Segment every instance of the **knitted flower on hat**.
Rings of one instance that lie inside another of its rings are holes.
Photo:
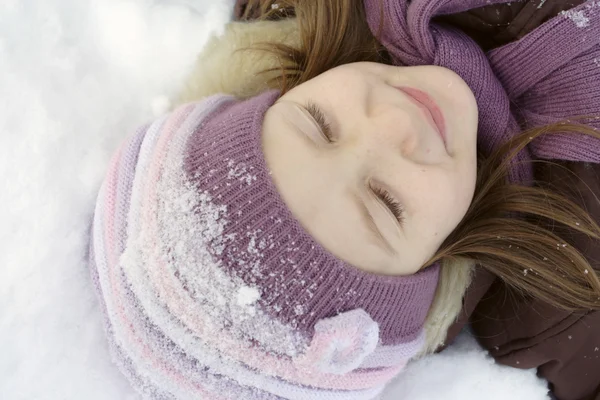
[[[409,277],[381,276],[364,272],[333,256],[308,234],[284,204],[271,178],[261,147],[261,126],[265,112],[276,100],[278,92],[270,92],[243,102],[228,96],[217,96],[182,107],[139,130],[122,145],[112,161],[97,201],[90,252],[91,270],[104,311],[107,333],[113,358],[134,386],[149,399],[376,399],[386,385],[424,345],[423,325],[437,286],[439,268],[435,265]]]

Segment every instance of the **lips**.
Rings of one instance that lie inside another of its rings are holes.
[[[399,87],[398,89],[407,95],[411,100],[414,103],[425,112],[428,120],[432,126],[438,133],[441,137],[447,149],[447,136],[444,117],[439,107],[431,97],[426,93],[417,89],[405,87]]]

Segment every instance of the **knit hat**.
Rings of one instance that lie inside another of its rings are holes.
[[[261,128],[265,112],[279,96],[274,90],[243,102],[222,94],[180,108],[141,129],[123,144],[113,159],[96,206],[90,256],[92,273],[105,313],[106,326],[113,357],[135,387],[147,397],[155,399],[374,399],[424,345],[424,321],[436,291],[439,269],[437,264],[408,277],[382,276],[364,272],[333,256],[310,236],[289,211],[273,183],[262,151]]]

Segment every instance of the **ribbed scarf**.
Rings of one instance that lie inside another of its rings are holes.
[[[508,0],[364,0],[368,23],[371,29],[391,54],[394,64],[407,66],[434,65],[445,67],[459,74],[474,92],[479,109],[478,148],[487,155],[500,145],[524,130],[545,125],[580,116],[600,116],[600,0],[591,0],[548,21],[520,40],[485,53],[474,40],[458,29],[433,22],[433,17],[461,12],[474,8],[513,1]],[[560,133],[535,138],[513,161],[510,177],[513,182],[528,183],[532,177],[532,167],[528,161],[535,159],[554,159],[600,163],[600,140],[580,134]],[[596,128],[600,127],[600,119],[591,119],[590,125]]]

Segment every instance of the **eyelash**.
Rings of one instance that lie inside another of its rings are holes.
[[[376,195],[388,208],[396,218],[401,225],[404,223],[405,211],[402,205],[393,198],[386,190],[376,187],[375,187],[370,184],[370,188]]]
[[[318,105],[313,102],[308,102],[306,109],[308,112],[317,123],[326,139],[330,143],[335,142],[335,139],[330,124],[327,120],[323,111]]]

